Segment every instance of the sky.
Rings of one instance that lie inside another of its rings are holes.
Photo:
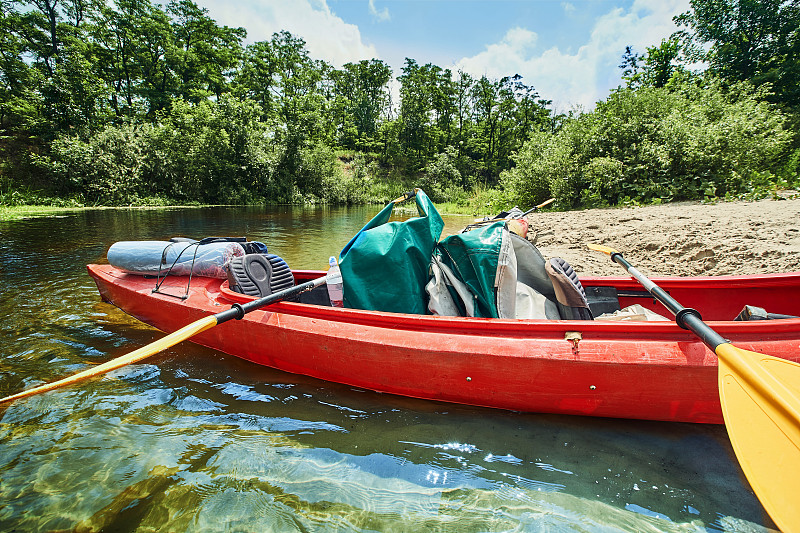
[[[270,39],[274,32],[284,30],[304,39],[311,58],[324,60],[338,68],[345,63],[375,58],[385,61],[392,69],[394,76],[400,75],[406,58],[414,59],[418,64],[431,63],[441,67],[495,79],[520,74],[523,82],[534,87],[542,98],[552,100],[555,112],[566,112],[573,109],[592,110],[596,101],[606,99],[610,90],[621,84],[619,65],[627,44],[641,54],[650,46],[657,45],[677,29],[672,18],[690,8],[688,0],[195,0],[217,23],[248,30],[246,44]]]

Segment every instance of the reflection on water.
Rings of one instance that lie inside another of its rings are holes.
[[[0,410],[0,531],[153,531],[612,531],[760,531],[771,524],[741,476],[723,428],[511,413],[381,395],[256,366],[186,342],[144,363],[124,368],[105,378],[18,402]],[[264,242],[294,268],[321,268],[379,208],[340,209],[258,208],[106,210],[0,224],[0,256],[2,263],[0,393],[4,395],[99,363],[159,338],[161,334],[100,301],[84,264],[104,260],[105,250],[117,240],[165,239],[171,236],[245,235]],[[461,217],[447,220],[447,232],[456,231],[466,223]]]

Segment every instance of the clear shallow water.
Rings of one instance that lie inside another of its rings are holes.
[[[0,407],[0,530],[5,531],[487,531],[760,531],[772,525],[739,472],[723,427],[624,421],[516,413],[474,408],[381,395],[260,367],[186,342],[143,363],[118,370],[108,377]],[[94,211],[65,216],[0,223],[0,317],[0,396],[63,376],[126,353],[162,336],[101,300],[84,264],[103,261],[108,247],[118,240],[166,239],[171,236],[245,235],[264,242],[294,269],[320,269],[379,208],[350,209],[240,208]],[[462,217],[448,219],[446,233],[466,225]]]

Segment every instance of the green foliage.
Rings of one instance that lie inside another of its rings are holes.
[[[126,205],[138,202],[143,197],[171,198],[183,203],[194,201],[210,203],[299,202],[320,200],[341,203],[357,201],[360,184],[353,182],[340,183],[334,150],[320,144],[295,150],[290,173],[285,166],[288,148],[276,140],[267,123],[261,121],[262,111],[257,103],[224,96],[217,103],[206,102],[196,105],[181,101],[174,102],[171,111],[163,116],[157,125],[132,125],[110,126],[84,140],[78,137],[63,136],[53,141],[50,157],[38,157],[39,167],[50,176],[53,188],[64,194],[81,193],[91,203]]]
[[[437,208],[443,213],[469,215],[474,217],[479,216],[485,216],[488,214],[496,214],[508,209],[514,205],[504,189],[488,188],[478,185],[473,188],[470,192],[459,195],[456,199],[437,204]]]
[[[619,66],[623,71],[623,78],[626,82],[628,88],[651,87],[665,87],[676,74],[686,74],[686,70],[680,63],[686,62],[685,51],[678,36],[674,35],[667,39],[663,39],[659,46],[648,47],[645,56],[634,53],[632,47],[628,46],[623,57],[623,63]]]
[[[676,18],[676,22],[687,29],[677,35],[688,41],[704,46],[707,51],[701,55],[710,65],[710,72],[729,82],[748,81],[757,86],[768,84],[772,87],[771,100],[797,109],[800,99],[800,5],[797,1],[707,0],[691,0],[692,9]]]
[[[612,157],[595,157],[588,162],[583,171],[588,187],[581,192],[581,205],[596,207],[606,206],[609,198],[619,198],[624,180],[624,166],[622,162]]]
[[[42,195],[40,192],[27,187],[21,187],[15,186],[9,179],[0,179],[0,206],[7,207],[43,206],[61,208],[84,207],[83,199],[79,197],[55,197]],[[21,209],[20,212],[25,212],[25,209]],[[0,216],[0,220],[6,217]]]
[[[536,205],[553,196],[559,199],[571,199],[580,194],[583,183],[579,179],[577,155],[572,148],[579,146],[584,120],[572,120],[567,122],[557,135],[540,132],[534,134],[515,157],[516,167],[501,175],[501,183],[515,202],[521,205]]]
[[[331,107],[338,125],[338,143],[346,148],[368,151],[379,149],[380,145],[379,131],[381,122],[388,112],[390,101],[388,86],[391,76],[391,70],[388,65],[378,59],[363,60],[358,63],[346,63],[341,70],[332,70],[330,74],[333,84],[335,96]]]
[[[497,181],[500,171],[511,166],[511,156],[534,131],[552,130],[553,124],[548,108],[549,101],[541,100],[533,87],[523,84],[519,75],[493,80],[484,76],[476,80],[464,73],[459,73],[456,79],[449,70],[429,64],[421,66],[411,59],[406,59],[406,64],[399,79],[401,86],[401,102],[396,133],[401,155],[410,173],[421,170],[450,145],[458,147],[459,169],[465,181],[473,180],[493,184]],[[392,160],[398,162],[398,156]]]
[[[60,195],[98,204],[131,204],[172,199],[182,203],[301,202],[355,203],[390,200],[411,187],[422,186],[434,200],[500,210],[516,203],[529,206],[555,195],[563,207],[655,202],[685,199],[774,194],[777,187],[800,186],[800,106],[800,6],[797,1],[692,0],[690,11],[676,18],[682,29],[641,55],[627,47],[622,66],[626,87],[613,92],[590,113],[554,116],[545,100],[517,74],[491,80],[407,59],[399,77],[401,101],[392,103],[392,69],[378,59],[349,63],[338,69],[311,57],[303,40],[285,31],[243,48],[244,30],[219,25],[191,0],[172,0],[164,6],[148,0],[117,0],[113,2],[0,0],[0,172],[7,202]],[[336,151],[348,150],[353,163],[343,171],[337,163]],[[704,60],[710,67],[706,74],[691,71]],[[765,102],[781,105],[784,115]]]
[[[782,166],[779,173],[780,177],[786,182],[787,187],[792,187],[800,189],[800,148],[798,148],[789,154]]]
[[[154,117],[156,112],[167,108],[175,98],[198,103],[212,96],[219,97],[229,89],[231,75],[240,62],[245,31],[217,25],[207,14],[207,10],[188,0],[174,0],[165,9],[146,0],[119,0],[113,3],[3,0],[3,13],[0,24],[6,35],[0,41],[0,54],[10,74],[7,84],[17,98],[22,94],[18,87],[28,77],[26,64],[42,78],[36,89],[44,102],[39,111],[51,138],[60,133],[74,134],[77,130],[97,131],[115,117]]]
[[[136,200],[143,191],[146,160],[145,154],[150,127],[121,126],[107,128],[85,141],[75,137],[62,137],[55,140],[51,146],[52,153],[49,158],[39,158],[40,168],[52,176],[54,188],[62,194],[83,194],[88,204],[121,205],[129,204]]]
[[[341,183],[341,177],[334,151],[323,143],[300,150],[300,162],[295,174],[295,182],[302,194],[312,198],[318,197],[332,203],[352,203],[349,199],[349,195],[353,194],[352,188],[356,185]],[[341,190],[337,190],[336,184],[341,184],[343,186]]]
[[[780,158],[792,136],[783,128],[785,117],[744,84],[725,92],[719,85],[700,86],[690,83],[660,88],[621,89],[615,92],[593,112],[569,119],[555,136],[543,134],[533,136],[516,157],[517,167],[503,175],[503,183],[518,204],[538,203],[550,195],[557,198],[560,206],[570,208],[586,205],[617,205],[628,202],[655,202],[710,197],[737,197],[770,187],[779,168]]]
[[[434,156],[433,160],[428,164],[418,182],[418,186],[423,189],[432,201],[437,202],[448,200],[456,200],[455,196],[464,191],[461,185],[462,177],[457,165],[458,154],[455,148],[448,145],[443,152]]]
[[[32,68],[24,61],[22,54],[25,50],[23,38],[12,30],[19,22],[20,18],[18,14],[11,11],[6,0],[0,0],[0,126],[14,126],[31,127],[35,125],[36,110],[41,99],[34,89],[39,82],[36,70]]]
[[[212,95],[218,98],[229,90],[229,80],[242,56],[241,41],[246,37],[246,31],[242,28],[230,28],[226,26],[220,26],[208,16],[208,10],[200,7],[190,0],[173,0],[168,6],[167,11],[172,17],[172,35],[173,43],[166,58],[168,67],[179,81],[176,96],[186,101],[198,103]]]
[[[265,123],[260,120],[261,112],[257,104],[225,96],[216,103],[206,102],[196,105],[181,101],[174,102],[171,112],[165,115],[154,129],[149,157],[149,173],[153,181],[160,185],[153,192],[181,200],[198,200],[205,203],[245,203],[282,194],[280,188],[272,182],[274,169],[280,156],[280,147],[273,146],[269,138],[270,131]]]
[[[344,172],[338,168],[331,170],[325,165],[326,171],[323,175],[322,192],[322,199],[328,203],[354,205],[368,203],[371,199],[369,194],[375,168],[366,162],[365,157],[361,154],[357,154],[353,159],[350,166],[351,172]]]
[[[62,132],[88,133],[99,125],[105,123],[107,111],[105,104],[108,93],[107,88],[101,81],[91,74],[92,64],[81,54],[74,49],[68,49],[61,52],[62,61],[56,63],[53,74],[42,83],[40,90],[42,101],[42,118],[53,127],[49,133]]]

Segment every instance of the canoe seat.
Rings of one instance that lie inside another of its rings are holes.
[[[588,304],[586,293],[576,273],[566,260],[559,258],[551,258],[545,265],[546,272],[553,284],[558,308],[562,319],[571,320],[592,320],[593,316]]]
[[[267,254],[253,253],[231,259],[228,265],[228,280],[230,288],[236,292],[260,298],[291,287],[295,285],[294,277],[290,269],[283,259],[273,254]]]

